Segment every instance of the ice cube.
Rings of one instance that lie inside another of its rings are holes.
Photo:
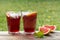
[[[21,11],[17,12],[18,16],[21,16],[21,12],[19,12]]]
[[[18,18],[19,16],[19,14],[13,13],[14,14],[10,14],[10,17],[14,18]]]
[[[32,12],[22,12],[22,16],[30,14]]]
[[[9,14],[9,17],[16,18],[17,18],[21,15],[12,11],[10,11],[6,13]]]

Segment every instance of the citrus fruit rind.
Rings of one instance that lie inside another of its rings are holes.
[[[43,32],[44,34],[45,35],[50,33],[50,29],[45,27],[39,27],[39,31]]]
[[[54,32],[56,30],[56,26],[54,25],[47,25],[43,26],[50,29],[50,32]]]

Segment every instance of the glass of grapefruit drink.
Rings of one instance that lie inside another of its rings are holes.
[[[37,13],[38,12],[22,12],[23,20],[24,32],[26,34],[33,34],[35,31],[36,25]]]
[[[16,13],[12,12],[14,11],[10,11],[6,13],[7,22],[8,28],[8,33],[10,34],[19,33],[19,29],[20,23],[20,16],[21,18],[20,14]]]

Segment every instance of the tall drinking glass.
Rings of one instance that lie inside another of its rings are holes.
[[[20,26],[19,28],[20,24],[20,18],[21,18],[20,14],[16,13],[12,12],[14,11],[10,11],[6,13],[7,22],[8,28],[8,33],[10,34],[19,33],[19,30]]]
[[[36,25],[37,13],[35,12],[22,12],[23,20],[24,32],[26,34],[33,34],[35,31]]]

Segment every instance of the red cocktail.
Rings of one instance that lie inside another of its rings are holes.
[[[19,31],[19,27],[20,29],[19,25],[20,27],[20,15],[19,14],[11,13],[8,12],[6,15],[7,19],[8,29],[9,33],[18,33]]]
[[[33,34],[35,32],[36,24],[37,13],[36,12],[33,12],[29,13],[25,13],[27,14],[23,13],[23,18],[24,30],[26,34]]]

